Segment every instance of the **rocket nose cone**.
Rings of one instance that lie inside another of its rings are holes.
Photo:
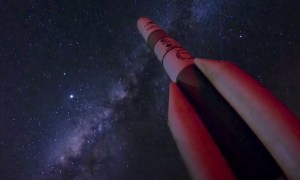
[[[147,40],[148,38],[151,33],[156,30],[160,30],[161,28],[154,23],[153,21],[146,17],[142,17],[138,19],[137,23],[137,27],[140,33],[147,42]]]
[[[140,17],[137,21],[137,25],[138,29],[142,28],[143,27],[149,22],[153,22],[153,21],[146,17]]]

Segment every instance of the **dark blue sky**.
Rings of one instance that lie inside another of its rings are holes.
[[[72,0],[26,1],[2,0],[0,4],[0,98],[0,179],[168,179],[186,179],[188,176],[167,126],[168,79],[161,66],[138,33],[136,27],[136,20],[141,16],[148,16],[164,28],[187,49],[197,57],[228,60],[234,62],[259,81],[300,117],[300,12],[299,3],[291,0],[283,1],[276,0],[272,1],[202,0],[178,1],[174,0],[150,1],[120,1]]]

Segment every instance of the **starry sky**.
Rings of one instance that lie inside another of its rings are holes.
[[[289,0],[242,0],[162,0],[158,2],[148,0],[142,1],[133,0],[129,1],[73,0],[32,0],[28,1],[0,0],[0,159],[0,179],[190,179],[167,126],[167,111],[169,79],[161,66],[136,29],[136,21],[141,16],[149,17],[166,30],[196,57],[228,60],[238,65],[260,82],[286,105],[299,117],[300,110],[300,2]]]

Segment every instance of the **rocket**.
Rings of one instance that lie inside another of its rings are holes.
[[[220,60],[213,60],[202,58],[195,58],[186,50],[150,19],[143,17],[137,21],[137,27],[142,36],[163,66],[171,80],[169,92],[168,124],[177,147],[188,170],[192,179],[276,179],[283,177],[290,179],[300,179],[300,120],[275,97],[244,71],[232,63]]]

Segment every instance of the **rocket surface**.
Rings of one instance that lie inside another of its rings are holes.
[[[228,62],[213,60],[194,58],[171,37],[151,20],[143,17],[138,20],[137,25],[139,31],[152,49],[172,81],[170,87],[168,120],[169,126],[177,146],[193,179],[276,179],[283,175],[290,179],[300,179],[300,120],[258,83],[247,74],[236,66]]]

